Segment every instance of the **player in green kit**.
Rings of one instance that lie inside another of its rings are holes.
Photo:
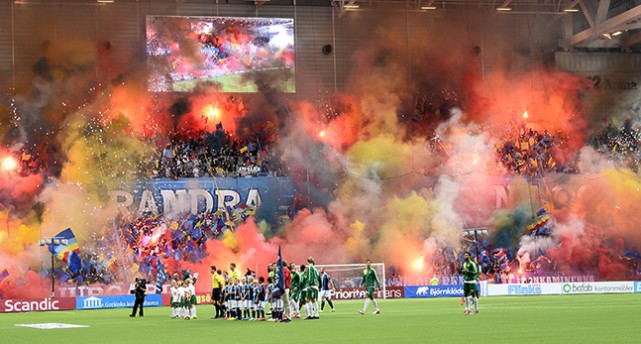
[[[319,319],[319,315],[318,298],[319,289],[320,275],[314,264],[314,259],[310,256],[307,261],[308,263],[307,271],[305,272],[304,283],[306,291],[306,305],[305,303],[306,317],[303,319]]]
[[[300,282],[301,278],[300,274],[297,270],[297,264],[291,263],[289,268],[291,272],[291,278],[290,291],[291,289],[290,304],[291,314],[288,316],[295,318],[300,318],[300,314],[299,303],[301,291],[301,286]]]
[[[306,302],[306,296],[307,294],[305,286],[306,286],[306,276],[307,266],[304,264],[299,267],[300,273],[299,290],[300,288],[299,303],[299,309],[305,309],[305,311],[307,311]],[[306,317],[310,315],[306,313]]]
[[[380,310],[377,304],[375,297],[375,288],[382,288],[376,272],[371,266],[372,261],[369,258],[366,262],[366,268],[363,272],[363,276],[360,285],[366,287],[366,297],[364,308],[358,312],[363,315],[366,311],[370,301],[373,303],[376,308],[374,314],[380,314]]]
[[[470,314],[470,301],[472,301],[474,305],[474,314],[478,314],[478,297],[479,293],[477,285],[478,279],[478,267],[476,263],[472,261],[469,252],[465,252],[464,257],[465,261],[462,269],[464,282],[464,286],[465,309],[464,314],[466,315]]]

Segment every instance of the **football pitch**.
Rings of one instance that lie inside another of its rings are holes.
[[[212,320],[213,306],[198,305],[198,320],[170,319],[168,307],[145,309],[145,317],[129,318],[130,309],[49,312],[15,313],[0,314],[0,334],[2,343],[182,343],[351,343],[609,343],[637,343],[641,341],[639,299],[637,294],[606,295],[581,295],[502,297],[481,298],[479,315],[464,315],[460,298],[378,300],[382,314],[374,316],[372,304],[364,316],[356,312],[364,305],[362,301],[335,301],[336,312],[329,312],[327,306],[319,321],[295,319],[290,323]],[[21,325],[43,323],[84,325],[89,327],[42,330]]]

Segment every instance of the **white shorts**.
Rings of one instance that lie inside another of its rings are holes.
[[[255,303],[255,309],[258,310],[264,310],[265,308],[266,302],[264,301],[259,301]]]
[[[273,310],[282,310],[283,308],[283,303],[282,299],[272,299],[270,302],[270,309]]]
[[[319,293],[319,300],[322,300],[323,298],[330,299],[331,297],[332,291],[330,290],[321,290]]]
[[[247,309],[251,309],[252,307],[253,302],[250,300],[246,300],[242,301],[244,302],[244,308]]]

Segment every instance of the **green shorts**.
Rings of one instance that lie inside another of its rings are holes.
[[[477,283],[464,283],[463,287],[464,295],[465,296],[475,295],[479,295],[479,291],[477,285]]]
[[[374,298],[375,296],[375,288],[373,287],[367,287],[366,292],[366,296],[369,298]]]
[[[298,301],[300,297],[301,292],[300,290],[296,290],[291,293],[290,298],[295,301]]]
[[[317,288],[308,288],[306,291],[306,299],[317,300],[319,292]]]

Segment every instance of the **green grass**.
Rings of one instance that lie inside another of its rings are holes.
[[[288,324],[264,322],[211,320],[213,306],[198,305],[199,320],[170,320],[168,307],[146,309],[144,318],[128,318],[128,309],[0,314],[0,340],[4,343],[197,343],[334,343],[497,343],[638,343],[641,337],[639,330],[639,296],[635,294],[617,295],[591,295],[481,298],[479,315],[463,316],[459,298],[379,300],[382,315],[372,315],[372,305],[364,317],[356,312],[362,307],[362,300],[335,302],[337,311],[333,313],[323,312],[320,320],[295,320]],[[18,324],[46,322],[90,325],[86,328],[43,330],[14,326]]]
[[[208,81],[213,83],[220,84],[220,92],[236,92],[240,93],[249,92],[257,92],[258,89],[253,78],[242,74],[230,74],[207,78],[174,81],[172,88],[174,92],[192,92],[198,85]],[[296,89],[295,86],[295,79],[291,77],[277,84],[271,84],[270,86],[279,89],[284,92],[289,93],[294,93]],[[281,80],[282,70],[268,70],[260,72],[263,78],[267,80]],[[284,70],[289,73],[294,71]]]

